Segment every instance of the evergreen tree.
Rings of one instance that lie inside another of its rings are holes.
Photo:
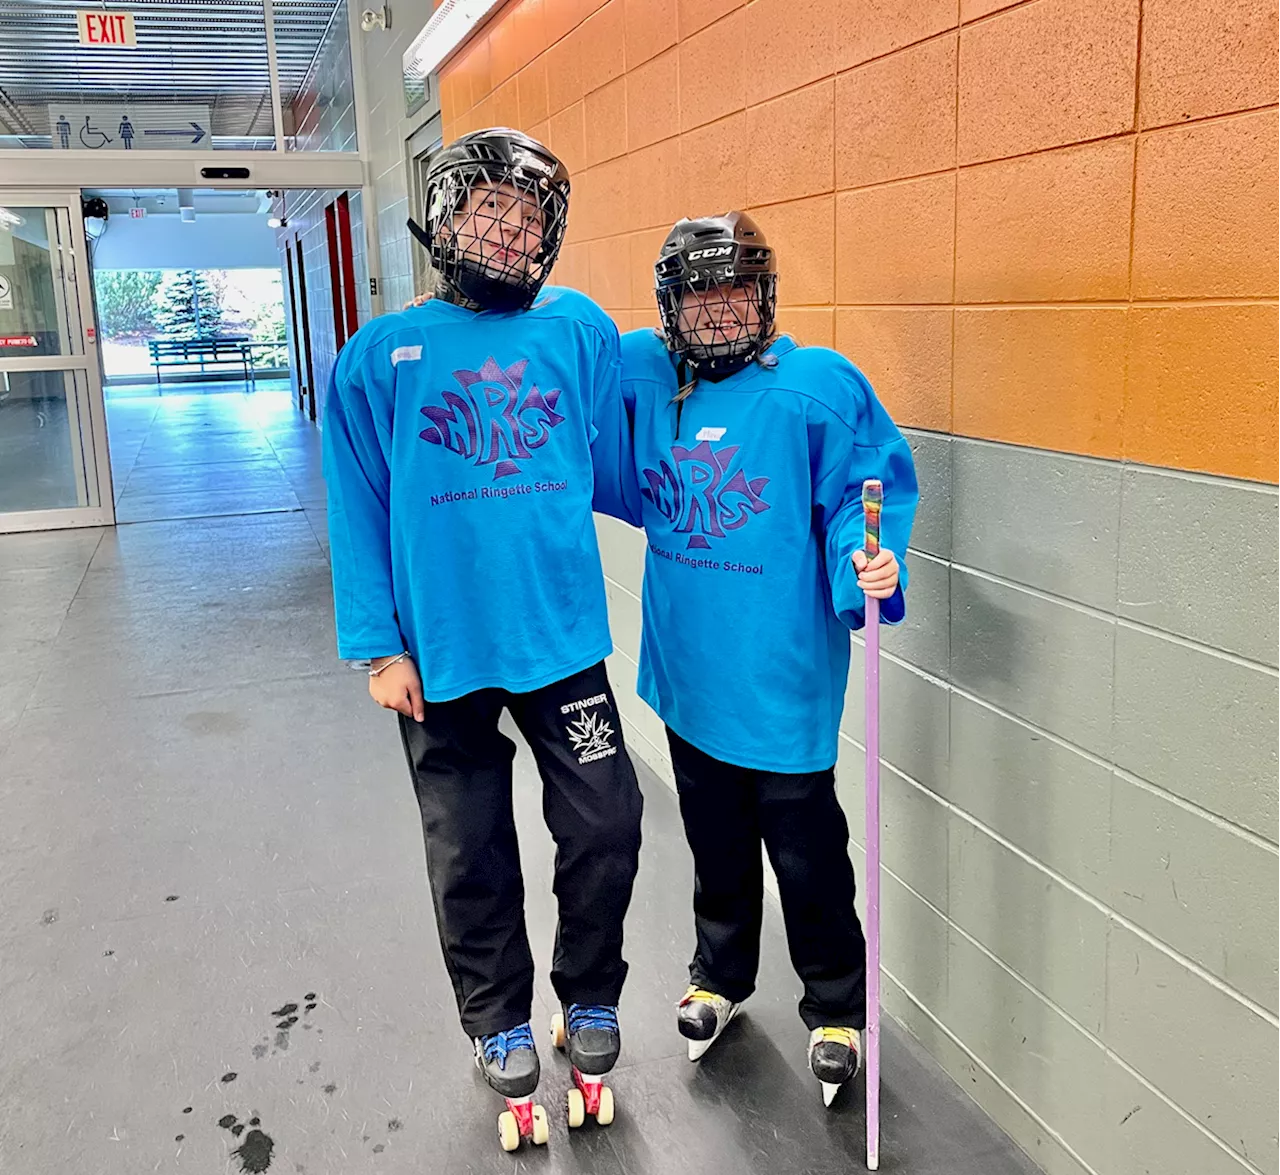
[[[262,303],[255,316],[252,325],[251,339],[256,342],[275,342],[281,345],[273,348],[263,348],[257,351],[257,360],[261,365],[269,367],[287,367],[288,360],[285,346],[286,336],[283,304],[278,300]]]
[[[162,272],[157,270],[98,270],[93,277],[103,338],[110,339],[149,334],[154,328],[154,298],[163,278]]]
[[[164,337],[171,339],[191,339],[219,335],[223,326],[223,311],[221,293],[203,271],[184,270],[167,272],[154,298],[155,324]]]

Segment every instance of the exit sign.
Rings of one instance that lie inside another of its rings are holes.
[[[146,215],[146,211],[145,208],[139,207],[134,207],[129,210],[130,219],[144,219]]]
[[[97,11],[77,11],[77,20],[79,32],[79,42],[82,46],[110,48],[137,48],[135,21],[133,14],[124,12]]]

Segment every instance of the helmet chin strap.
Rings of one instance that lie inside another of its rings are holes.
[[[746,368],[754,360],[749,356],[724,357],[715,361],[708,360],[698,361],[690,357],[686,351],[676,351],[678,393],[674,401],[676,406],[675,439],[679,441],[682,418],[685,401],[692,393],[697,382],[701,380],[714,383],[733,375]]]
[[[752,354],[748,351],[739,355],[726,355],[699,359],[691,357],[688,361],[697,378],[715,382],[735,374],[749,366],[753,358]]]
[[[423,229],[410,217],[407,221],[407,226],[410,232],[425,250],[430,253],[433,247],[432,241],[428,233]]]
[[[437,296],[441,300],[460,307],[477,312],[487,309],[473,299],[469,298],[448,281],[442,278],[439,283]]]

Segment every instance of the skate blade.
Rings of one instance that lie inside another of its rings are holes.
[[[841,1083],[835,1083],[821,1082],[824,1107],[829,1108],[841,1088]]]
[[[688,1041],[688,1057],[691,1062],[696,1062],[701,1059],[715,1042],[718,1037],[714,1036],[706,1041]]]
[[[732,1005],[724,1021],[717,1029],[711,1038],[705,1041],[688,1041],[688,1054],[690,1062],[696,1062],[701,1059],[722,1034],[736,1016],[741,1006],[741,1004]]]

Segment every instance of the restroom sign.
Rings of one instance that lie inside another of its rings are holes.
[[[92,11],[77,11],[77,20],[79,32],[79,43],[83,46],[99,48],[137,48],[135,20],[132,13],[96,10]]]
[[[144,102],[138,105],[117,105],[106,103],[84,104],[64,101],[47,106],[51,145],[54,149],[75,150],[103,150],[210,149],[210,106],[167,102]]]

